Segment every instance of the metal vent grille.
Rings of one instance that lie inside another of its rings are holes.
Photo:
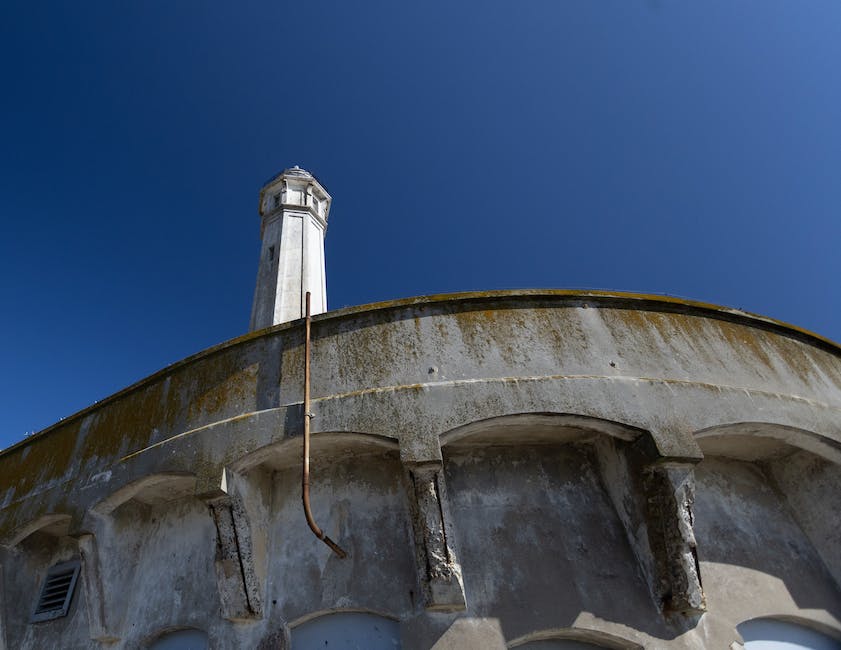
[[[36,608],[31,618],[32,622],[46,621],[65,616],[71,603],[80,569],[80,564],[77,560],[56,565],[49,569],[41,590]]]

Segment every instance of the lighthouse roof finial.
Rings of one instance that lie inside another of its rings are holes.
[[[306,177],[314,177],[311,173],[303,169],[297,165],[295,165],[292,167],[284,170],[281,175],[291,176]]]

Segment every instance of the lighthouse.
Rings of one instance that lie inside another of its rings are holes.
[[[327,311],[324,248],[324,239],[331,202],[331,196],[314,176],[296,165],[280,173],[265,184],[260,193],[261,236],[262,240],[257,278],[249,330],[254,331],[303,317],[306,292],[311,292],[311,308],[313,315]]]

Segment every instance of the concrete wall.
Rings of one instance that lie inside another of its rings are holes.
[[[210,647],[286,647],[299,627],[337,611],[362,611],[399,622],[403,648],[558,647],[563,643],[613,648],[724,648],[741,641],[736,625],[760,617],[796,619],[841,639],[839,476],[841,457],[841,354],[832,342],[772,321],[714,307],[652,297],[568,292],[504,292],[418,299],[324,314],[313,321],[313,509],[320,526],[350,553],[341,560],[309,533],[300,508],[302,329],[299,322],[254,333],[182,361],[0,454],[1,630],[7,647],[146,647],[166,631],[193,628],[206,631]],[[67,616],[37,625],[27,622],[48,567],[74,557],[83,562],[82,579]]]

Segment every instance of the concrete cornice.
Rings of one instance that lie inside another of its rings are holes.
[[[313,320],[344,318],[356,314],[423,305],[441,305],[451,303],[467,303],[495,301],[506,303],[521,301],[537,301],[543,299],[565,303],[569,306],[606,307],[659,311],[711,317],[769,330],[808,342],[825,350],[841,356],[841,344],[808,330],[772,318],[733,308],[673,296],[600,290],[555,289],[515,289],[509,290],[476,291],[426,295],[379,302],[343,308],[315,316]]]
[[[296,204],[282,204],[276,208],[261,214],[262,223],[263,227],[274,220],[280,218],[284,212],[294,212],[310,214],[322,227],[326,232],[327,226],[327,221],[320,215],[317,212],[313,206],[304,206]]]
[[[429,295],[368,304],[331,311],[313,317],[313,325],[351,321],[356,317],[376,315],[380,321],[388,321],[393,311],[393,320],[401,320],[407,308],[426,307],[452,313],[472,311],[479,309],[511,309],[535,307],[601,308],[622,309],[682,314],[715,319],[772,332],[810,345],[841,358],[841,346],[833,341],[807,330],[769,318],[730,308],[670,296],[587,290],[532,289],[528,290],[502,290]],[[299,319],[246,334],[211,347],[173,363],[160,370],[76,413],[1,451],[0,457],[41,437],[84,417],[108,404],[153,384],[167,376],[192,364],[253,340],[301,327],[303,320]]]

